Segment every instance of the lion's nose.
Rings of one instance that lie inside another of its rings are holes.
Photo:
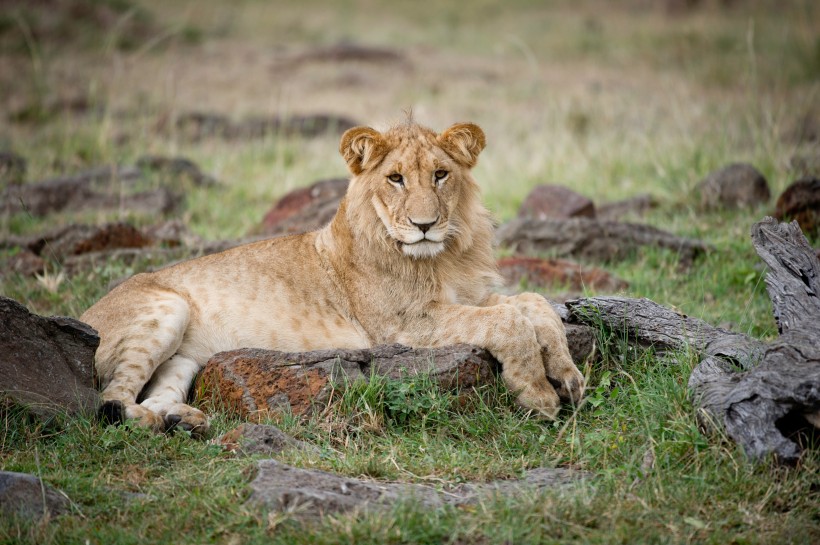
[[[434,221],[425,223],[420,223],[410,219],[411,223],[424,233],[425,233],[437,223],[438,219],[437,217]]]

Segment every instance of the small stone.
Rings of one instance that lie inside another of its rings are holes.
[[[815,236],[820,233],[820,179],[813,177],[806,177],[792,183],[779,197],[776,204],[775,215],[779,220],[796,220],[800,226],[801,230],[808,236]]]
[[[768,184],[764,176],[750,164],[742,163],[735,163],[711,173],[698,184],[697,189],[700,194],[701,205],[707,209],[721,208],[734,209],[749,208],[769,202],[771,195]]]
[[[566,219],[574,217],[595,217],[595,207],[591,200],[572,190],[560,185],[539,185],[534,188],[525,199],[519,210],[518,217],[544,220],[545,219]]]
[[[9,516],[17,516],[29,519],[39,519],[45,516],[53,516],[63,514],[69,510],[70,502],[68,498],[50,486],[46,485],[38,478],[32,475],[21,473],[5,471],[0,471],[0,513]]]
[[[222,445],[226,451],[240,453],[245,455],[262,454],[278,454],[286,450],[297,450],[314,453],[318,453],[318,449],[313,445],[296,439],[286,434],[275,426],[259,424],[245,423],[217,438],[217,443]]]

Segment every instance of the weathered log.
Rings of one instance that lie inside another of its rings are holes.
[[[793,463],[800,457],[801,447],[785,435],[784,430],[792,430],[806,424],[804,418],[820,428],[820,303],[820,263],[796,223],[780,224],[772,218],[766,218],[752,227],[752,236],[755,249],[769,268],[766,283],[781,336],[766,349],[760,365],[745,373],[738,373],[725,362],[708,357],[694,369],[689,382],[695,404],[699,409],[699,419],[704,427],[724,427],[728,436],[742,446],[751,460],[761,460],[772,452],[780,462]]]
[[[632,343],[661,352],[691,350],[699,354],[703,361],[691,373],[689,385],[700,423],[705,430],[725,429],[727,436],[739,444],[751,460],[758,461],[773,453],[779,462],[792,463],[800,456],[801,447],[785,435],[785,430],[794,430],[809,421],[817,426],[820,422],[820,283],[820,263],[796,223],[778,225],[775,219],[767,218],[753,226],[752,233],[755,249],[770,268],[766,281],[781,335],[778,340],[768,345],[744,335],[714,327],[701,320],[689,317],[645,299],[631,299],[616,297],[595,297],[566,302],[568,323],[583,323],[622,332]]]
[[[709,246],[702,241],[683,238],[647,225],[604,221],[588,218],[573,218],[566,220],[519,219],[511,221],[499,227],[496,233],[496,238],[499,244],[525,254],[535,251],[548,252],[556,257],[572,257],[605,261],[619,259],[645,246],[663,248],[678,252],[681,265],[688,266],[701,254],[709,250]]]
[[[612,296],[602,296],[573,300],[566,303],[570,313],[565,320],[571,324],[603,325],[609,330],[622,332],[634,343],[643,348],[652,348],[660,353],[673,352],[689,349],[701,354],[723,358],[744,369],[752,368],[760,359],[765,349],[764,344],[745,335],[714,327],[702,320],[685,315],[647,299],[635,299]]]

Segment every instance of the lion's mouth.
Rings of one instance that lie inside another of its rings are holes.
[[[444,242],[434,241],[426,238],[412,243],[399,242],[399,245],[404,255],[415,258],[433,257],[441,252],[444,248]]]

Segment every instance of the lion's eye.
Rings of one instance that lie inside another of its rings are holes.
[[[389,181],[396,184],[403,185],[404,183],[402,174],[394,173],[390,175],[389,174],[388,179]]]
[[[447,177],[449,173],[448,171],[439,169],[441,170],[439,170],[435,171],[434,176],[436,181],[441,181]]]

